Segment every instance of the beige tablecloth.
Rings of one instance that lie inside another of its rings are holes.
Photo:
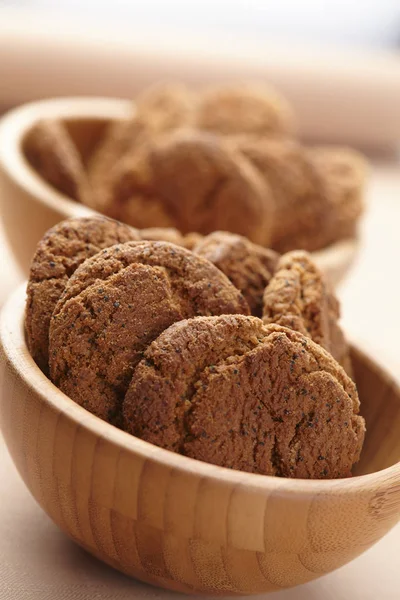
[[[15,470],[0,436],[0,600],[120,600],[136,598],[166,599],[181,596],[144,585],[123,576],[92,558],[66,538],[51,522],[30,496]],[[358,260],[348,280],[340,291],[343,307],[343,321],[346,329],[354,339],[362,342],[369,352],[387,363],[389,369],[400,368],[398,337],[400,333],[400,165],[374,168],[369,194],[369,213],[363,225],[364,243]],[[272,594],[267,597],[274,600],[400,600],[400,524],[392,532],[357,560],[333,573],[309,584],[290,590]],[[7,252],[3,234],[0,229],[1,275],[0,302],[21,277]]]

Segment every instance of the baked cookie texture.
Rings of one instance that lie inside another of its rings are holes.
[[[207,259],[218,267],[242,293],[249,305],[252,314],[261,318],[263,307],[263,295],[266,287],[272,278],[279,256],[275,251],[254,244],[244,237],[226,232],[218,231],[205,236],[192,250],[197,254]]]
[[[230,84],[194,91],[179,83],[153,85],[138,96],[130,118],[112,123],[84,166],[77,150],[62,122],[42,121],[30,133],[26,141],[26,153],[32,165],[57,189],[101,213],[139,228],[176,228],[184,235],[194,232],[203,235],[222,230],[246,236],[253,242],[283,253],[298,248],[313,252],[357,235],[357,226],[364,209],[363,199],[367,171],[365,158],[349,148],[305,146],[295,139],[295,121],[291,107],[276,91],[263,84]]]
[[[355,236],[356,225],[364,209],[363,202],[364,188],[366,177],[366,164],[364,159],[359,153],[343,148],[308,148],[293,139],[263,139],[247,136],[234,136],[225,142],[242,152],[263,177],[272,197],[275,210],[272,233],[271,246],[281,253],[297,248],[313,251],[323,248],[337,240]]]
[[[200,93],[196,93],[181,83],[159,83],[140,93],[136,99],[134,115],[130,119],[111,125],[108,131],[93,156],[89,166],[90,179],[94,183],[104,170],[108,170],[127,152],[133,153],[145,141],[161,133],[183,127],[191,127],[225,134],[230,133],[243,132],[264,135],[289,133],[293,128],[294,118],[291,109],[285,99],[269,86],[256,85],[228,86],[207,89]]]
[[[365,158],[359,153],[349,148],[317,147],[307,151],[316,169],[324,181],[327,196],[330,200],[334,208],[334,218],[330,230],[330,236],[326,241],[327,245],[337,240],[355,237],[357,230],[357,225],[364,211],[365,184],[367,179],[368,169]]]
[[[107,184],[109,173],[126,154],[134,155],[136,151],[146,145],[156,136],[166,131],[189,125],[193,120],[193,114],[195,101],[192,93],[182,84],[161,84],[153,86],[138,96],[132,118],[111,124],[103,139],[93,153],[88,165],[88,176],[91,187],[81,200],[86,204],[98,210],[102,210],[102,203],[106,201],[103,197],[103,189]]]
[[[204,236],[195,232],[192,232],[185,235],[181,234],[176,228],[151,227],[138,230],[138,234],[142,240],[155,241],[164,241],[176,244],[177,245],[182,246],[190,250],[193,250],[194,246],[198,244]]]
[[[233,231],[247,237],[252,241],[265,245],[269,243],[274,209],[272,199],[259,173],[241,153],[222,143],[218,136],[187,130],[179,130],[156,138],[131,155],[126,155],[109,174],[108,180],[103,189],[102,210],[110,216],[140,228],[153,227],[174,227],[184,234],[194,231],[204,234],[217,230]]]
[[[89,218],[74,218],[63,221],[49,230],[38,244],[31,265],[27,289],[26,317],[25,321],[28,347],[32,356],[38,365],[44,372],[48,374],[48,342],[50,319],[54,309],[64,290],[69,278],[81,263],[98,252],[102,249],[112,245],[140,239],[138,232],[128,226],[101,216]]]
[[[257,84],[241,84],[219,86],[207,89],[199,97],[195,123],[198,128],[226,135],[239,134],[246,134],[260,136],[283,135],[293,135],[295,128],[295,121],[293,112],[286,99],[275,90],[267,85]]]
[[[282,256],[277,263],[276,270],[265,290],[263,300],[263,321],[267,324],[273,323],[288,327],[309,337],[324,348],[351,374],[351,364],[348,345],[339,323],[340,315],[340,305],[335,295],[328,285],[323,275],[307,252],[301,251],[292,251]]]
[[[77,149],[62,122],[44,118],[29,130],[23,141],[23,150],[26,158],[33,168],[50,184],[63,194],[75,200],[80,200],[81,194],[88,186],[84,165]]]
[[[49,339],[49,363],[51,380],[64,392],[79,404],[106,421],[120,425],[121,405],[135,367],[149,344],[165,329],[177,321],[199,315],[216,315],[234,313],[249,314],[249,308],[241,293],[232,285],[226,276],[208,261],[181,247],[165,242],[130,242],[105,249],[84,262],[68,280],[64,293],[55,308],[51,319]]]
[[[201,235],[193,233],[182,235],[176,229],[154,228],[139,230],[103,216],[93,217],[72,218],[61,222],[49,230],[38,244],[31,265],[27,289],[26,322],[27,341],[31,355],[43,372],[48,373],[48,342],[50,319],[54,309],[64,290],[69,278],[80,264],[104,248],[131,241],[168,241],[190,249],[201,239]]]
[[[256,317],[223,315],[217,317],[195,318],[176,323],[164,331],[145,351],[143,359],[136,367],[123,403],[124,427],[129,433],[169,450],[213,464],[258,474],[305,478],[333,478],[350,476],[352,466],[359,458],[365,431],[364,419],[359,415],[359,402],[355,385],[333,358],[307,336],[278,325],[266,325]]]
[[[202,237],[192,233],[184,235],[175,229],[135,229],[104,217],[69,219],[50,229],[39,244],[31,266],[25,322],[29,347],[35,360],[65,394],[95,415],[153,444],[206,462],[253,473],[289,477],[312,478],[348,477],[360,454],[366,426],[359,412],[359,402],[352,375],[347,342],[339,325],[340,305],[307,251],[293,251],[279,257],[276,252],[260,247],[241,236],[219,231]],[[263,316],[263,320],[250,315],[250,310]]]

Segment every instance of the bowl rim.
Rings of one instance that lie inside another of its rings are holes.
[[[25,104],[9,111],[0,120],[0,164],[9,177],[27,194],[48,207],[60,213],[64,218],[86,216],[91,216],[98,213],[92,209],[80,203],[75,201],[53,187],[43,179],[29,163],[22,152],[22,143],[25,136],[35,123],[44,118],[52,118],[63,119],[70,118],[78,121],[91,119],[106,120],[126,119],[132,116],[134,106],[131,101],[118,98],[96,97],[62,97],[42,100]]]
[[[39,396],[41,400],[65,417],[79,424],[79,427],[116,445],[121,449],[137,454],[145,460],[153,461],[173,470],[195,476],[210,479],[220,484],[241,485],[258,492],[277,492],[283,496],[295,493],[305,497],[325,492],[356,494],[388,483],[392,484],[400,483],[400,461],[380,471],[348,478],[316,480],[282,478],[239,471],[204,462],[169,451],[142,440],[107,423],[77,404],[56,387],[42,372],[33,360],[26,345],[24,323],[25,311],[26,281],[9,296],[1,311],[0,320],[0,341],[6,361],[12,368],[16,376],[30,392]],[[350,344],[365,362],[373,364],[400,394],[400,379],[388,373],[374,360],[369,357],[354,344]]]
[[[28,196],[59,214],[61,220],[65,218],[88,217],[100,214],[95,210],[75,201],[54,188],[41,177],[31,166],[22,152],[22,142],[28,130],[41,118],[71,118],[76,120],[93,119],[126,119],[134,115],[134,103],[130,100],[112,97],[73,96],[45,99],[25,104],[9,111],[0,119],[0,166],[9,178]],[[359,238],[356,234],[354,237],[337,241],[317,251],[311,252],[322,269],[331,264],[333,256],[338,264],[345,264],[350,256],[356,252],[360,242]]]

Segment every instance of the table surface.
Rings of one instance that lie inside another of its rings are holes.
[[[143,598],[164,600],[182,597],[131,580],[92,558],[66,538],[47,517],[30,496],[16,472],[0,436],[0,600],[55,600],[82,600],[86,598],[116,600]],[[372,171],[368,195],[368,210],[362,226],[362,248],[350,275],[338,291],[342,302],[343,324],[350,337],[363,345],[369,353],[376,356],[392,370],[400,368],[397,337],[400,332],[400,282],[399,273],[400,245],[400,164],[395,161],[376,163]],[[400,523],[382,540],[363,555],[348,565],[318,580],[300,587],[264,596],[272,600],[398,600],[400,596]],[[3,233],[0,226],[0,247],[2,284],[0,288],[0,303],[22,278],[5,243]]]

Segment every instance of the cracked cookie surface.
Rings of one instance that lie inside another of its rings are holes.
[[[38,244],[31,266],[27,289],[26,326],[28,347],[32,356],[41,369],[46,373],[48,372],[48,342],[50,319],[54,309],[65,288],[67,281],[81,263],[101,250],[112,245],[140,239],[138,233],[131,227],[101,216],[86,218],[74,218],[63,221],[49,230]]]
[[[330,198],[326,192],[324,178],[321,170],[317,169],[302,145],[294,140],[282,139],[259,139],[252,137],[239,136],[226,141],[244,154],[264,178],[265,185],[269,188],[275,210],[271,243],[271,247],[282,253],[297,248],[313,251],[324,247],[331,225],[334,212]]]
[[[151,227],[175,227],[184,234],[194,231],[205,234],[215,230],[225,230],[241,234],[262,245],[268,244],[272,223],[273,205],[261,175],[240,153],[222,143],[219,137],[205,133],[179,130],[154,140],[132,156],[128,154],[110,174],[104,193],[107,197],[103,209],[110,216],[140,228]]]
[[[173,324],[148,347],[141,362],[137,365],[124,401],[124,427],[129,433],[162,447],[203,461],[226,467],[260,474],[304,478],[332,478],[349,476],[353,465],[359,458],[365,430],[363,418],[358,415],[359,402],[355,385],[331,356],[309,338],[297,332],[275,325],[264,325],[259,318],[233,315],[190,319]]]
[[[244,237],[226,232],[216,231],[205,237],[193,248],[194,252],[207,259],[218,267],[242,293],[249,305],[252,315],[260,317],[262,314],[262,308],[264,291],[274,272],[279,256],[275,251],[254,244]]]
[[[312,251],[321,249],[338,240],[354,237],[359,219],[363,211],[363,200],[367,169],[365,159],[357,152],[349,149],[337,147],[307,147],[294,140],[284,139],[259,139],[253,136],[235,136],[227,139],[227,143],[242,152],[264,178],[265,185],[269,188],[275,209],[272,233],[271,246],[279,252],[286,252],[296,248]]]
[[[49,358],[51,380],[63,391],[79,404],[103,419],[119,425],[121,403],[135,367],[149,343],[173,322],[199,315],[217,315],[225,313],[249,313],[249,309],[243,297],[222,272],[209,262],[185,249],[166,242],[133,242],[108,248],[84,262],[69,280],[64,293],[57,305],[51,318]]]
[[[265,290],[263,302],[263,320],[266,324],[273,323],[288,327],[310,337],[324,348],[351,374],[351,365],[348,345],[338,321],[340,317],[340,306],[336,297],[329,287],[323,275],[307,252],[299,251],[292,251],[282,256],[278,262],[275,273]]]

